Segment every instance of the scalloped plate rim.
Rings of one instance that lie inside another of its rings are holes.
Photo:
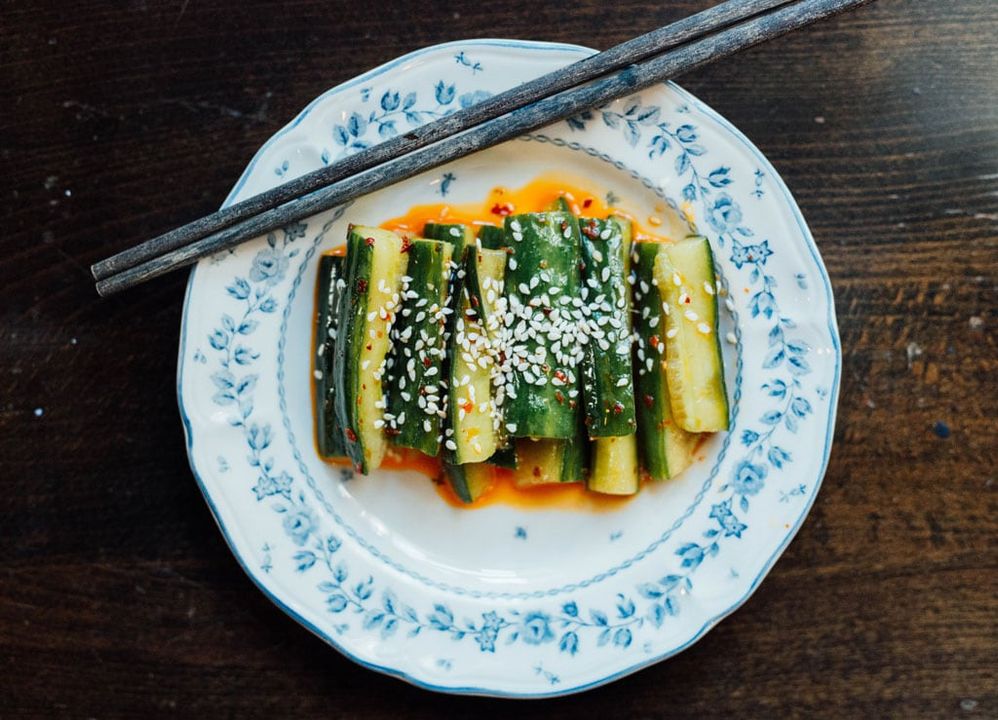
[[[829,402],[827,431],[819,470],[814,481],[814,490],[803,507],[795,524],[789,529],[742,596],[723,611],[708,619],[687,641],[676,647],[589,682],[546,692],[514,692],[478,686],[445,686],[422,680],[398,668],[372,663],[352,653],[334,637],[322,630],[270,590],[248,563],[221,519],[219,510],[196,466],[193,453],[193,429],[183,401],[182,386],[189,304],[197,265],[191,268],[185,290],[180,330],[176,390],[189,466],[214,520],[236,561],[252,582],[272,603],[303,627],[350,660],[365,668],[396,678],[423,689],[450,694],[521,699],[540,699],[571,695],[605,685],[672,657],[696,643],[721,621],[736,611],[750,599],[803,525],[820,491],[827,469],[833,440],[842,370],[842,353],[830,278],[809,227],[786,183],[763,153],[733,124],[702,101],[672,81],[666,81],[669,86],[733,136],[769,173],[769,178],[783,196],[796,222],[821,279],[828,306],[825,318],[835,356],[834,373],[827,397]],[[445,42],[414,50],[356,76],[320,94],[291,120],[277,131],[256,151],[221,206],[228,206],[247,181],[259,160],[271,145],[299,124],[322,100],[382,74],[399,65],[435,51],[464,46],[488,46],[519,49],[579,52],[580,58],[598,51],[578,44],[492,38],[480,38]]]

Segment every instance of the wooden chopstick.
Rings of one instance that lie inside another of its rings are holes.
[[[168,251],[98,282],[97,291],[105,296],[192,263],[200,258],[234,246],[276,228],[315,214],[473,152],[514,138],[543,126],[691,70],[832,15],[867,3],[872,0],[801,0],[702,37],[653,58],[510,111],[504,115],[405,155],[389,160],[367,171],[328,185],[202,238]]]
[[[431,122],[271,189],[187,224],[94,264],[91,270],[96,281],[103,279],[195,241],[229,226],[341,180],[505,114],[515,109],[591,80],[652,56],[690,40],[788,3],[792,0],[730,0],[714,7],[630,40],[553,72],[537,78],[445,117]]]

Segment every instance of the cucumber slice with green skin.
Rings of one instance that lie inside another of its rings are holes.
[[[516,448],[518,463],[514,473],[514,483],[519,488],[548,484],[583,482],[588,458],[589,441],[583,437],[568,440],[520,438],[516,442]]]
[[[481,463],[456,464],[444,463],[444,469],[448,482],[458,499],[467,504],[475,502],[492,486],[495,478],[495,468],[489,464]]]
[[[595,333],[588,342],[582,369],[587,432],[591,438],[627,435],[636,431],[632,360],[632,349],[629,280],[630,268],[631,222],[623,218],[613,216],[607,219],[579,218],[584,266],[582,277],[592,313],[590,324],[595,323]]]
[[[593,441],[593,453],[592,468],[586,487],[593,492],[615,495],[631,495],[638,492],[640,480],[636,434],[598,438]]]
[[[400,287],[409,256],[404,252],[402,239],[393,232],[373,227],[352,226],[348,232],[344,299],[340,306],[333,366],[333,381],[335,385],[337,420],[343,428],[346,454],[360,473],[367,474],[381,464],[387,445],[384,433],[383,407],[385,403],[382,382],[390,344],[390,327],[400,301]]]
[[[428,222],[424,226],[423,237],[451,243],[454,247],[452,254],[453,260],[456,264],[460,265],[464,257],[465,249],[476,245],[474,232],[471,227],[462,224],[452,223],[448,224]]]
[[[338,320],[337,311],[346,286],[343,276],[345,261],[345,256],[324,255],[319,260],[315,338],[315,371],[314,375],[315,389],[316,437],[319,454],[326,458],[340,458],[346,456],[343,429],[338,423],[335,410],[336,386],[333,380],[333,362]]]
[[[490,225],[478,226],[477,234],[477,238],[481,248],[486,249],[503,249],[506,245],[506,237],[502,228]]]
[[[672,410],[677,423],[685,430],[699,433],[726,430],[729,426],[729,413],[719,335],[717,289],[712,252],[706,237],[694,236],[677,243],[664,246],[655,260],[654,276],[669,308],[666,318],[666,373]]]
[[[679,427],[672,414],[666,371],[665,349],[667,345],[665,316],[663,308],[664,298],[654,274],[655,259],[665,246],[659,242],[635,243],[632,252],[632,267],[636,282],[633,288],[635,337],[636,335],[634,384],[640,456],[645,469],[653,479],[662,480],[674,477],[691,464],[699,436]]]
[[[512,443],[505,446],[497,448],[496,452],[489,458],[488,463],[498,467],[509,469],[516,469],[518,466],[518,460],[515,447]]]
[[[508,339],[504,369],[505,423],[510,436],[522,437],[570,439],[576,436],[579,413],[579,379],[577,369],[583,354],[578,310],[571,304],[579,297],[581,256],[578,225],[573,215],[554,211],[507,216],[505,224],[509,257],[505,278],[507,304],[505,330]]]
[[[565,196],[561,195],[555,200],[551,204],[549,209],[555,211],[562,212],[573,215],[571,206]]]
[[[403,295],[402,306],[392,330],[393,345],[388,365],[385,418],[389,434],[397,445],[418,450],[431,457],[439,454],[442,419],[444,363],[447,343],[445,309],[447,305],[452,247],[450,243],[426,239],[412,239],[408,250],[407,281]]]
[[[492,381],[493,362],[488,326],[501,292],[506,253],[498,250],[480,250],[473,247],[463,262],[464,277],[457,273],[455,303],[458,308],[449,342],[449,396],[446,447],[452,453],[447,459],[455,464],[484,462],[494,454],[499,444],[497,413],[493,402]]]

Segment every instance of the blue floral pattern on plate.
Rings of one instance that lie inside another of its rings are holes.
[[[237,251],[202,264],[192,276],[184,318],[178,386],[193,469],[234,552],[260,587],[293,616],[358,661],[428,687],[455,692],[537,696],[571,692],[602,683],[681,650],[741,602],[791,538],[817,492],[827,455],[839,372],[839,352],[827,278],[799,212],[766,160],[734,130],[702,104],[673,86],[663,86],[576,116],[532,139],[603,159],[661,197],[709,236],[726,282],[732,318],[744,317],[733,330],[748,356],[745,387],[737,390],[743,410],[730,434],[740,450],[720,463],[722,473],[703,504],[690,505],[691,519],[649,551],[595,582],[571,584],[523,598],[454,593],[410,581],[395,568],[374,562],[352,531],[343,536],[329,520],[315,488],[303,482],[287,447],[292,428],[274,412],[274,339],[302,277],[344,210],[296,224]],[[227,202],[481,100],[514,82],[505,59],[529,56],[537,72],[576,59],[587,51],[566,46],[470,40],[423,51],[385,66],[321,97],[259,152]],[[458,162],[434,175],[433,193],[447,197],[465,176]],[[510,525],[509,541],[529,545],[536,533],[520,526]],[[658,185],[647,178],[664,166],[671,176]],[[336,108],[333,122],[314,121],[325,107]],[[314,154],[290,152],[291,139],[303,143]],[[824,295],[807,295],[811,283],[823,287]],[[623,531],[614,529],[609,541],[620,544]],[[782,212],[782,225],[769,219]]]

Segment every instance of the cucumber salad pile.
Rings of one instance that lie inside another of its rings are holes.
[[[548,212],[507,215],[503,226],[427,223],[420,238],[407,238],[385,229],[351,225],[345,255],[322,256],[319,269],[315,367],[317,442],[322,457],[348,459],[363,475],[380,466],[390,443],[440,458],[448,482],[461,502],[472,503],[490,488],[497,466],[511,469],[517,486],[583,482],[593,492],[626,496],[638,492],[643,471],[653,481],[673,477],[691,464],[701,434],[728,429],[729,416],[718,324],[718,284],[708,240],[696,235],[675,243],[632,242],[631,221],[615,215],[605,218],[576,217],[563,197]]]

